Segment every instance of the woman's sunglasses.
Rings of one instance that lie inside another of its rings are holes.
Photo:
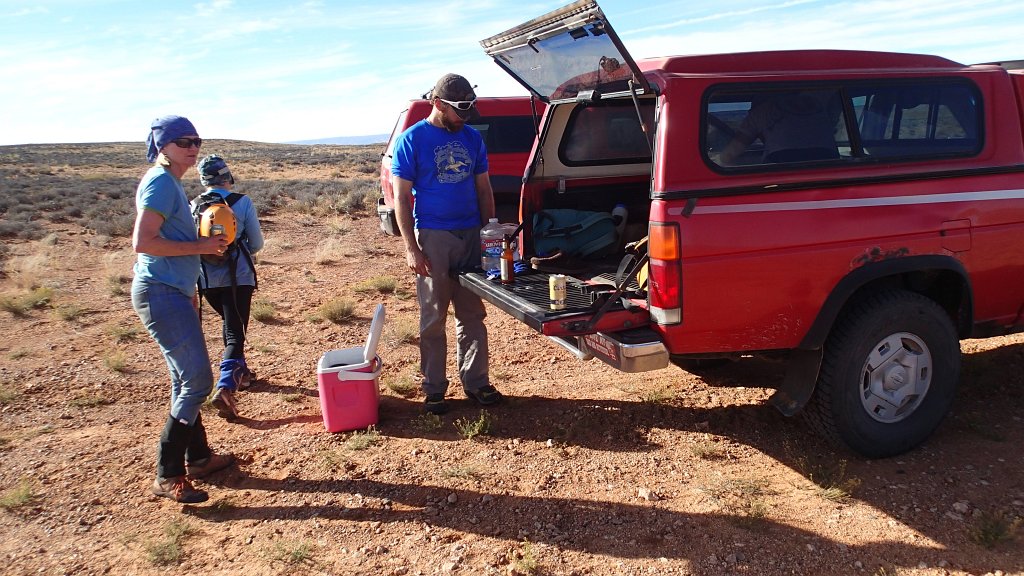
[[[471,100],[455,101],[451,101],[439,98],[437,98],[441,101],[459,110],[464,111],[470,110],[475,104],[476,97]]]
[[[171,141],[178,147],[186,149],[193,145],[197,148],[200,148],[202,144],[202,138],[197,137],[193,138],[184,137],[180,138],[177,138]]]

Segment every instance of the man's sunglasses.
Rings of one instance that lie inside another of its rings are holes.
[[[183,137],[181,138],[177,138],[171,141],[180,148],[184,148],[186,149],[193,145],[197,148],[200,148],[202,144],[202,138],[197,137],[193,138]]]
[[[443,102],[459,110],[464,111],[470,110],[475,104],[476,99],[475,96],[472,100],[456,101],[451,101],[439,98],[438,99]]]

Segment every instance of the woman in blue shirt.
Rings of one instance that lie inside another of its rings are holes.
[[[235,460],[231,454],[214,454],[209,447],[199,411],[212,387],[212,371],[199,319],[196,283],[200,275],[200,254],[223,254],[229,241],[222,235],[198,238],[181,179],[185,172],[195,164],[202,142],[191,122],[182,116],[165,116],[154,120],[149,128],[147,160],[157,163],[143,177],[136,191],[136,219],[133,234],[133,249],[138,254],[132,286],[132,306],[164,355],[171,377],[171,406],[158,446],[157,475],[151,489],[154,494],[184,503],[204,502],[208,499],[207,492],[193,488],[191,481],[228,466]]]

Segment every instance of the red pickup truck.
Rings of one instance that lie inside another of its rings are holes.
[[[916,447],[934,431],[950,408],[960,372],[960,339],[1019,332],[1024,324],[1024,75],[1019,63],[964,65],[937,56],[863,51],[809,50],[667,57],[634,61],[595,2],[582,0],[480,42],[492,59],[547,104],[521,193],[523,258],[537,254],[536,226],[549,211],[611,212],[620,203],[629,211],[619,244],[636,245],[628,257],[622,250],[572,263],[566,308],[550,309],[547,271],[521,275],[510,286],[489,280],[477,270],[460,274],[462,284],[584,359],[595,357],[628,373],[705,359],[763,355],[785,359],[788,373],[771,402],[788,416],[801,411],[825,436],[869,457],[888,457]],[[541,267],[557,272],[557,260]]]
[[[537,122],[545,107],[544,103],[527,96],[513,97],[479,97],[475,104],[480,116],[468,124],[481,132],[488,154],[489,174],[496,201],[500,203],[516,203],[518,199],[529,154],[537,134]],[[385,149],[381,154],[380,179],[381,194],[378,200],[377,209],[381,230],[387,235],[400,236],[394,213],[394,199],[390,169],[395,138],[408,128],[427,117],[432,107],[431,101],[424,98],[409,101],[409,106],[400,113]]]

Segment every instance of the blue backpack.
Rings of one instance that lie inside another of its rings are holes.
[[[537,212],[533,219],[533,237],[535,253],[539,256],[550,256],[560,249],[565,255],[586,258],[598,258],[606,256],[614,249],[616,242],[616,232],[613,217],[609,212],[595,212],[570,209],[550,209]]]

